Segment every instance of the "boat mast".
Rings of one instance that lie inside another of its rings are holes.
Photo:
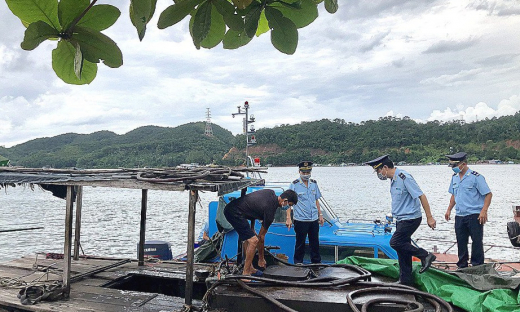
[[[243,132],[246,136],[246,168],[249,168],[249,164],[251,161],[251,166],[253,166],[253,163],[249,156],[248,147],[256,144],[256,139],[255,134],[256,132],[253,125],[251,124],[255,122],[255,118],[253,115],[249,116],[249,105],[248,101],[245,101],[243,111],[241,106],[237,106],[238,112],[232,114],[233,118],[237,115],[245,115],[245,118],[243,120]],[[249,127],[250,123],[251,125],[250,129]]]

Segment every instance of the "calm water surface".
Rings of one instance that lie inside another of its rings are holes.
[[[0,233],[0,262],[38,252],[63,252],[65,208],[65,202],[36,187],[33,191],[28,187],[10,187],[0,191],[0,230],[29,227],[44,227],[40,230]],[[134,190],[84,187],[81,240],[82,247],[85,254],[135,258],[139,234],[141,190]],[[317,180],[323,196],[342,220],[383,218],[391,210],[389,188],[389,181],[379,181],[370,167],[315,167],[312,178]],[[484,175],[493,193],[493,198],[489,213],[489,221],[485,227],[484,243],[501,246],[511,246],[507,236],[506,223],[512,220],[512,205],[520,205],[520,165],[472,165],[472,169]],[[450,197],[448,189],[452,171],[446,166],[406,166],[401,168],[412,174],[428,198],[433,214],[437,221],[437,228],[434,232],[424,224],[413,237],[430,250],[435,245],[442,251],[452,244],[426,241],[430,239],[454,241],[454,221],[445,221],[444,216]],[[149,191],[148,198],[147,240],[164,240],[172,243],[172,253],[177,254],[185,251],[187,242],[188,192]],[[265,177],[268,182],[290,182],[298,177],[297,167],[285,168],[269,168],[269,173]],[[202,193],[196,216],[197,234],[205,220],[208,203],[217,198],[215,193]],[[520,261],[520,250],[494,247],[487,253],[488,257]]]

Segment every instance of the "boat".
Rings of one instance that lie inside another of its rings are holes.
[[[322,259],[322,263],[331,264],[350,256],[360,256],[372,258],[397,259],[397,253],[390,246],[390,239],[395,226],[390,216],[368,220],[349,220],[342,222],[328,204],[325,199],[321,197],[320,204],[325,222],[320,228],[320,252]],[[225,218],[223,212],[225,205],[234,199],[241,196],[241,192],[237,191],[220,196],[218,200],[210,202],[208,208],[209,236],[222,240],[218,242],[220,252],[211,258],[199,257],[198,261],[211,262],[217,262],[226,258],[234,258],[240,251],[237,234]],[[269,228],[265,238],[265,245],[271,247],[278,257],[292,263],[294,254],[295,236],[294,227],[288,229],[285,223],[286,219],[286,212],[278,208],[274,221]],[[267,186],[256,186],[248,187],[246,193],[254,192],[265,188],[274,190],[278,196],[285,190],[285,186],[269,185]],[[255,229],[260,229],[261,223],[256,219]],[[305,258],[303,263],[310,263],[309,259]]]
[[[0,167],[5,167],[9,166],[10,162],[10,160],[0,155]]]

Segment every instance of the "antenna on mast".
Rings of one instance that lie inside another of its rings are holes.
[[[253,162],[250,158],[248,151],[248,147],[253,145],[257,143],[256,140],[256,132],[254,126],[252,125],[255,121],[255,117],[253,115],[249,116],[249,104],[246,100],[243,106],[244,110],[243,111],[241,106],[237,106],[238,108],[238,112],[232,114],[233,118],[237,115],[245,115],[245,118],[243,120],[243,132],[246,136],[246,167],[249,167],[250,161],[253,167]],[[249,126],[251,124],[250,128]]]

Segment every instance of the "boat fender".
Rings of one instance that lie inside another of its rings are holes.
[[[473,170],[471,174],[475,175],[476,176],[480,176],[480,174],[478,172],[474,171]]]
[[[507,225],[507,230],[508,236],[512,245],[515,247],[520,247],[520,239],[519,241],[520,235],[520,225],[516,222],[508,222]]]
[[[401,172],[399,175],[399,177],[403,180],[407,179],[406,178],[405,174]]]

